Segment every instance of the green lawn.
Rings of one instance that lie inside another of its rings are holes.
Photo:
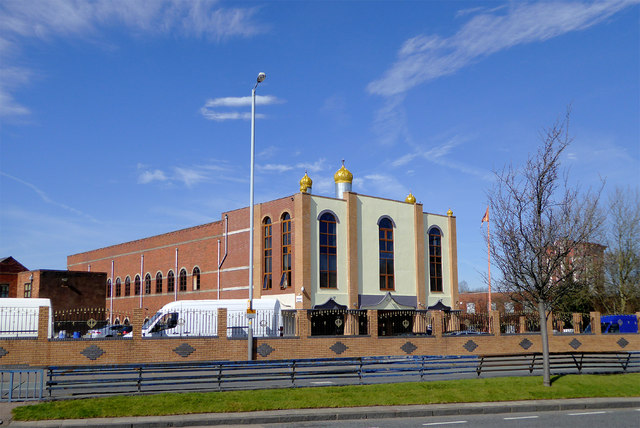
[[[354,386],[197,393],[192,393],[105,397],[88,399],[58,401],[18,407],[13,410],[14,420],[72,419],[106,417],[144,416],[203,413],[288,409],[424,404],[520,400],[595,397],[621,397],[640,396],[640,373],[615,375],[569,375],[555,378],[552,387],[544,388],[540,377],[515,377],[442,381]]]

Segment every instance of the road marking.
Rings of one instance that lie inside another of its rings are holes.
[[[331,381],[313,381],[309,383],[314,384],[321,385],[324,384],[333,384],[333,382]]]
[[[605,411],[599,411],[597,412],[591,412],[577,413],[573,413],[567,414],[571,416],[586,415],[603,414],[608,413]]]
[[[437,425],[454,424],[460,424],[467,423],[467,421],[450,421],[448,422],[440,422],[428,423],[424,423],[423,426],[433,426]]]
[[[504,420],[511,420],[528,419],[532,419],[540,417],[538,416],[532,415],[534,416],[530,416],[512,417],[505,417]]]

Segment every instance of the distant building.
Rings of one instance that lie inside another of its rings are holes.
[[[425,213],[412,194],[402,201],[357,194],[351,191],[353,176],[343,165],[334,175],[336,197],[317,196],[311,193],[312,181],[306,173],[300,182],[300,193],[255,205],[253,298],[270,297],[279,299],[284,309],[313,309],[328,304],[351,309],[424,309],[440,301],[455,308],[458,294],[456,220],[451,210],[445,215]],[[142,307],[150,314],[168,302],[181,299],[212,299],[249,298],[249,207],[222,213],[220,221],[68,256],[68,269],[108,273],[102,288],[106,295],[106,306],[121,311]]]
[[[6,298],[7,297],[17,297],[18,278],[18,274],[22,272],[28,271],[28,269],[12,257],[8,256],[0,259],[0,297]]]
[[[488,292],[475,291],[477,292],[465,292],[459,294],[458,305],[459,309],[464,313],[488,313]],[[492,310],[496,310],[503,314],[523,311],[523,305],[512,300],[508,293],[491,292]]]

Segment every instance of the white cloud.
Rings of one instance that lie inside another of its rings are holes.
[[[163,171],[157,169],[152,171],[144,171],[139,175],[138,180],[138,184],[146,184],[150,183],[154,181],[166,181],[167,178]]]
[[[267,164],[265,165],[257,165],[256,168],[257,169],[261,171],[273,171],[278,172],[280,173],[289,171],[293,169],[293,167],[291,166],[279,164]]]
[[[173,167],[170,172],[166,172],[159,169],[154,169],[142,164],[138,164],[139,175],[137,180],[139,184],[150,184],[156,182],[162,182],[169,185],[179,183],[189,188],[204,182],[237,181],[229,174],[230,168],[225,161],[215,161],[215,163],[201,164],[190,166]]]
[[[370,194],[379,195],[383,197],[386,197],[397,200],[402,200],[408,193],[407,188],[397,180],[397,178],[393,176],[385,174],[370,174],[364,176],[362,180],[354,179],[354,188],[356,184],[366,190]]]
[[[219,111],[219,107],[227,107],[236,108],[250,106],[252,102],[251,96],[245,97],[224,97],[207,100],[204,106],[199,110],[205,119],[217,121],[236,120],[248,120],[252,117],[250,112],[227,111]],[[274,96],[268,95],[264,96],[256,95],[256,105],[268,105],[285,103],[284,101]],[[264,114],[257,113],[255,118],[265,118]]]
[[[254,17],[258,11],[258,7],[242,8],[222,8],[217,0],[184,1],[180,0],[92,1],[80,0],[5,0],[0,3],[0,53],[3,59],[0,82],[0,116],[28,115],[30,110],[14,99],[13,93],[21,85],[29,83],[31,74],[28,69],[12,66],[20,52],[22,43],[29,40],[49,41],[56,38],[97,39],[104,28],[115,26],[122,26],[134,33],[181,36],[187,38],[202,38],[217,42],[233,37],[250,37],[266,31],[266,26],[255,22]],[[22,80],[5,80],[6,75],[11,73],[22,76]]]
[[[507,8],[505,13],[494,13],[502,10],[493,10],[473,16],[454,36],[446,38],[435,35],[419,35],[408,40],[401,46],[396,63],[384,73],[383,77],[370,83],[366,88],[370,93],[385,96],[391,96],[404,93],[415,86],[452,73],[482,58],[517,45],[542,41],[571,32],[585,29],[598,23],[631,4],[637,4],[639,0],[619,0],[615,1],[581,3],[573,2],[559,2],[517,3],[512,7]]]

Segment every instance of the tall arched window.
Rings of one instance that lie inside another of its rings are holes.
[[[379,221],[379,264],[380,286],[380,290],[394,290],[394,253],[393,230],[393,225],[390,219],[384,218]]]
[[[157,294],[161,294],[163,292],[162,287],[163,276],[161,272],[158,272],[156,275],[156,292]]]
[[[145,277],[145,294],[151,294],[151,277],[149,273],[147,273]]]
[[[106,285],[106,295],[109,299],[111,297],[111,293],[112,283],[111,279],[108,279]]]
[[[325,213],[320,217],[319,224],[319,228],[320,232],[319,237],[320,241],[319,244],[320,262],[319,266],[320,276],[320,288],[337,288],[337,234],[336,236],[337,224],[336,219],[334,215],[330,213]]]
[[[434,227],[429,230],[429,239],[430,279],[430,290],[433,292],[443,292],[442,273],[442,260],[441,237],[441,233],[439,229]]]
[[[193,288],[194,291],[200,290],[200,270],[198,267],[194,267],[192,274]]]
[[[135,295],[140,295],[141,291],[141,279],[139,275],[136,275],[134,281],[134,291]]]
[[[115,286],[115,297],[120,297],[121,295],[121,281],[119,277],[116,279]]]
[[[291,286],[292,257],[291,244],[291,216],[286,212],[282,217],[282,277],[280,283],[281,290]]]
[[[182,291],[186,291],[187,289],[187,272],[184,268],[180,270],[179,277],[179,290]]]
[[[172,270],[171,269],[168,273],[167,278],[167,292],[174,292],[175,284],[174,274]]]
[[[270,218],[266,217],[263,222],[263,289],[272,289],[272,226]]]
[[[125,296],[129,296],[131,292],[131,281],[129,276],[128,275],[125,279],[125,287],[124,294]]]

